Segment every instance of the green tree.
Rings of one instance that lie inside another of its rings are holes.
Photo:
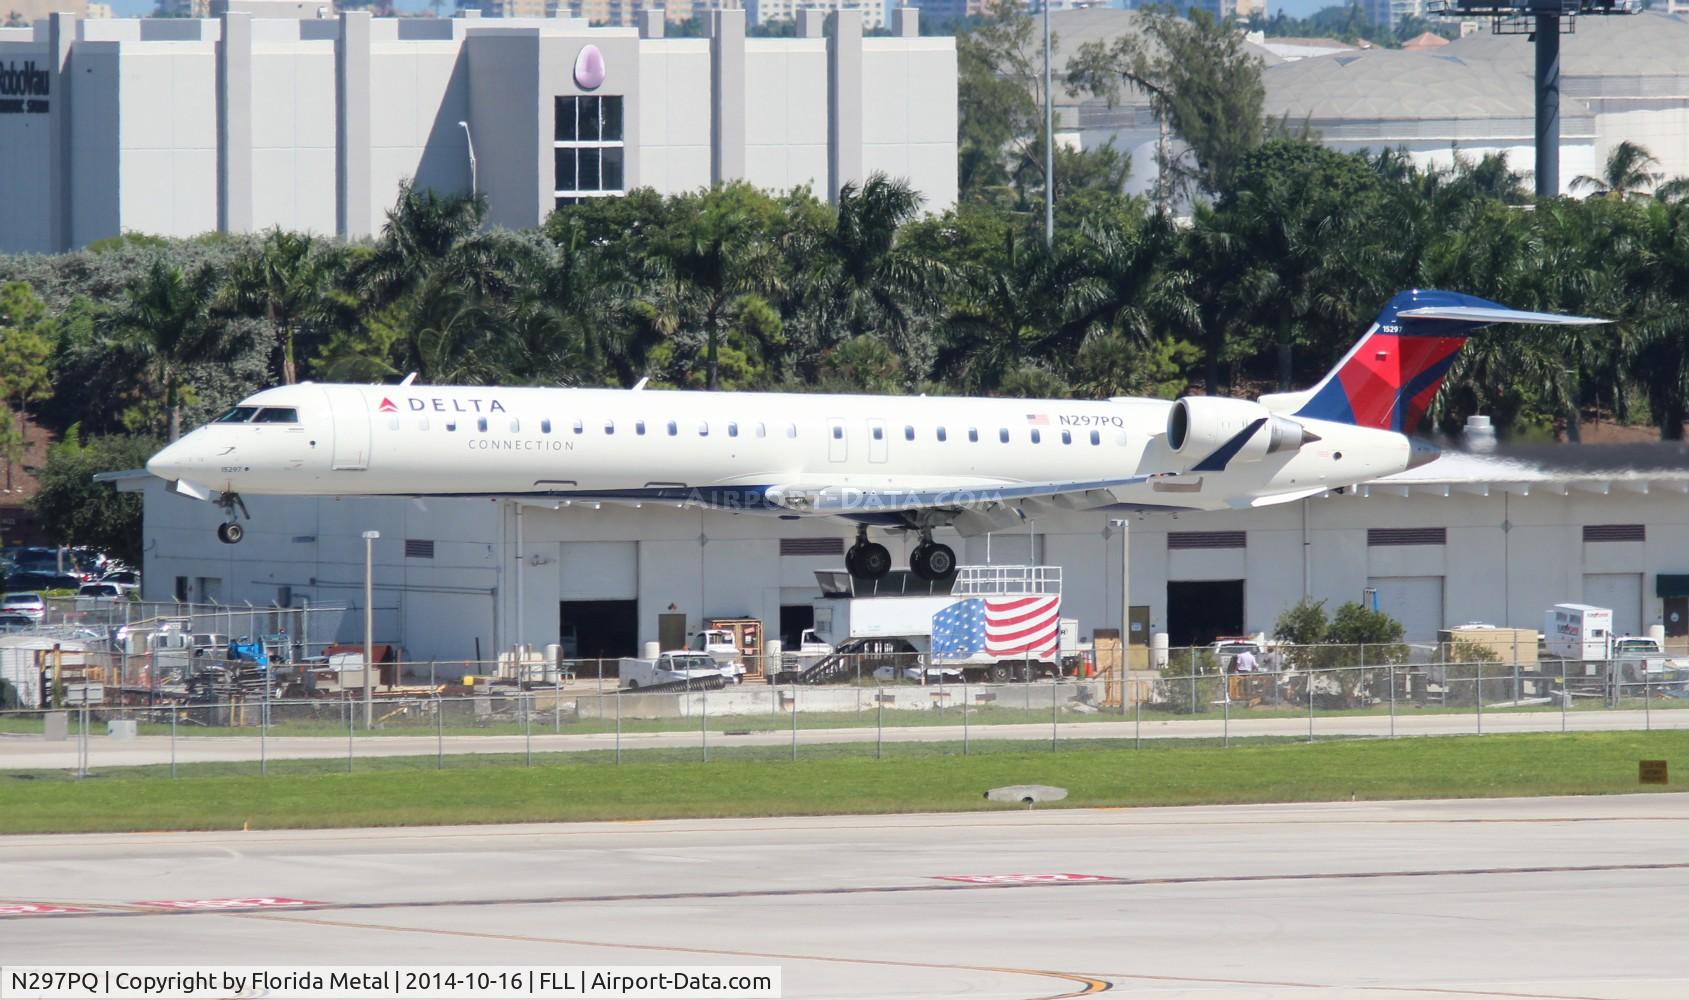
[[[265,321],[273,341],[274,373],[285,385],[297,382],[296,342],[303,336],[322,335],[352,323],[355,306],[351,299],[337,290],[336,284],[343,273],[343,254],[303,233],[288,232],[276,227],[265,233],[261,243],[239,256],[228,274],[226,288],[233,309]]]
[[[52,447],[38,475],[40,488],[30,502],[49,540],[58,545],[85,546],[106,552],[137,566],[142,556],[142,494],[119,491],[111,485],[92,480],[96,473],[139,468],[161,446],[157,438],[122,436],[96,437],[82,443],[78,427],[70,430],[64,441]]]
[[[353,278],[363,299],[375,307],[385,306],[421,289],[457,245],[478,230],[485,213],[485,199],[438,194],[430,188],[418,189],[413,179],[402,181],[394,208],[388,210],[382,231],[371,252],[356,265]]]
[[[14,466],[24,458],[26,410],[32,405],[52,395],[49,367],[51,352],[51,323],[44,304],[27,283],[9,282],[0,287],[0,394],[8,408],[7,418],[0,427],[0,455],[5,465],[5,487],[8,492],[14,490]]]
[[[1232,21],[1218,21],[1204,9],[1192,8],[1187,19],[1165,10],[1142,13],[1144,27],[1140,34],[1123,34],[1112,42],[1094,41],[1081,45],[1067,64],[1066,83],[1070,94],[1090,93],[1104,97],[1112,107],[1119,100],[1122,84],[1130,84],[1148,95],[1152,111],[1184,142],[1196,159],[1194,167],[1168,155],[1160,165],[1163,175],[1175,184],[1192,181],[1212,195],[1228,191],[1244,156],[1263,142],[1264,89],[1260,59],[1251,53]]]
[[[1611,150],[1599,176],[1579,175],[1570,182],[1571,191],[1587,191],[1598,197],[1625,198],[1646,197],[1664,175],[1655,169],[1660,163],[1646,148],[1627,139],[1619,143]]]
[[[213,317],[212,310],[222,276],[208,265],[186,273],[159,255],[143,275],[129,286],[125,302],[105,319],[106,329],[118,348],[126,351],[144,366],[161,395],[168,441],[180,438],[184,391],[190,366],[227,360],[239,350],[227,326]]]
[[[1008,163],[1036,142],[1042,95],[1042,72],[1032,56],[1035,23],[1014,0],[991,0],[978,21],[961,29],[956,36],[958,79],[958,174],[960,199],[964,202],[987,203],[1005,200],[1009,189]],[[1041,165],[1041,153],[1034,158]]]

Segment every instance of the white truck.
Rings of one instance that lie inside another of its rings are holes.
[[[1609,656],[1613,614],[1612,610],[1588,605],[1567,603],[1556,605],[1545,612],[1543,630],[1543,653],[1549,657],[1573,661],[1605,661]]]
[[[621,687],[627,690],[636,690],[675,686],[686,688],[711,689],[737,682],[739,676],[705,653],[686,650],[659,653],[655,659],[639,658],[621,658],[618,673]]]
[[[993,681],[1002,682],[1061,674],[1063,657],[1078,653],[1078,624],[1076,619],[1060,619],[1056,652],[992,654],[983,642],[934,646],[934,628],[958,631],[956,622],[941,622],[937,618],[963,601],[982,601],[979,623],[982,637],[995,612],[992,602],[1034,598],[1055,598],[1058,615],[1061,584],[1060,566],[959,566],[948,593],[933,593],[927,588],[904,594],[882,584],[871,595],[857,595],[850,575],[843,571],[816,571],[823,596],[813,604],[817,645],[830,645],[837,655],[823,657],[810,666],[823,667],[835,661],[842,669],[840,676],[857,672],[880,679]],[[861,653],[862,664],[847,662],[852,653]],[[814,677],[815,683],[834,678]]]
[[[726,629],[705,629],[694,635],[689,644],[689,652],[708,654],[737,684],[747,672],[742,662],[742,654],[735,641],[733,631]]]

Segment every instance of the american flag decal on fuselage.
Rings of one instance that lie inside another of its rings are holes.
[[[1030,656],[1053,660],[1060,649],[1060,597],[1053,595],[973,598],[957,601],[934,614],[932,626],[932,651],[935,659],[966,659],[982,654],[993,657]]]

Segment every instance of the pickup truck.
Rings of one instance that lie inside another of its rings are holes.
[[[743,668],[722,666],[706,653],[682,650],[662,653],[655,659],[635,658],[622,658],[619,662],[619,677],[622,688],[631,690],[684,681],[713,681],[718,678],[724,678],[730,683],[736,683],[743,674]]]
[[[1625,676],[1639,676],[1644,673],[1656,675],[1685,668],[1684,664],[1667,657],[1656,640],[1647,637],[1622,636],[1613,638],[1611,659],[1616,669],[1620,669]]]

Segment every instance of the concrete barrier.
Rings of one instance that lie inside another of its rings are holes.
[[[796,687],[797,711],[801,713],[873,713],[878,707],[890,711],[920,711],[949,710],[965,706],[1013,709],[1050,709],[1053,701],[1059,706],[1097,704],[1103,694],[1101,681],[1056,684],[908,685],[880,688],[858,687]],[[794,688],[747,685],[706,692],[621,694],[620,717],[630,719],[695,718],[699,716],[790,715]],[[580,695],[573,699],[576,715],[584,719],[609,719],[617,716],[616,695]]]

